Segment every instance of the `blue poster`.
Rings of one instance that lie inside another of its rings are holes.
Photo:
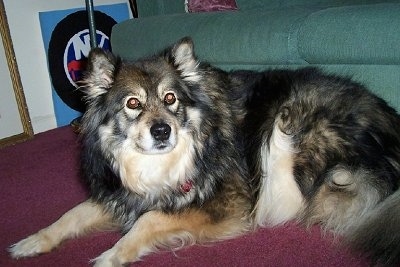
[[[55,114],[58,127],[70,124],[72,120],[82,115],[85,110],[85,104],[79,82],[85,70],[86,64],[86,59],[91,47],[88,18],[87,12],[85,8],[75,8],[77,9],[60,10],[44,12],[40,12],[39,16],[44,46],[46,52],[49,74],[52,85],[52,95]],[[107,50],[112,50],[110,43],[110,38],[112,26],[119,22],[129,19],[128,3],[94,6],[94,17],[96,29],[96,42],[97,46]]]

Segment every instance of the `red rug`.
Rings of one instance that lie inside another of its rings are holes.
[[[86,192],[79,179],[79,143],[76,136],[68,126],[36,135],[34,139],[17,145],[4,148],[0,150],[0,211],[0,266],[4,267],[13,266],[41,267],[48,266],[78,267],[83,266],[90,266],[89,260],[97,256],[112,246],[120,237],[119,233],[110,232],[92,234],[86,237],[67,241],[51,253],[32,258],[16,260],[11,259],[6,251],[8,246],[52,223],[65,212],[80,202],[86,199]],[[147,256],[134,266],[286,266],[368,266],[368,262],[354,254],[333,244],[333,239],[330,235],[323,237],[318,227],[306,230],[295,225],[288,225],[272,229],[263,229],[236,239],[203,246],[195,246],[183,249],[174,253],[169,251]]]

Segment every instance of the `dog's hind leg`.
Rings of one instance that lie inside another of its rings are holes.
[[[49,252],[60,244],[64,240],[82,235],[87,232],[97,229],[102,229],[111,227],[111,216],[103,211],[100,205],[94,203],[88,200],[76,206],[67,212],[55,222],[49,226],[11,246],[9,250],[13,258],[17,258],[34,256],[38,254]]]
[[[184,246],[199,243],[204,243],[208,241],[216,241],[231,238],[244,232],[248,225],[245,219],[241,220],[236,217],[229,217],[215,222],[204,210],[189,209],[178,213],[164,213],[160,211],[150,211],[141,216],[128,233],[123,237],[110,249],[102,254],[94,260],[97,267],[114,266],[122,266],[127,263],[139,260],[141,257],[162,248],[178,249]]]

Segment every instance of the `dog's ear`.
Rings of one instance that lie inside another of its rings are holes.
[[[189,37],[185,37],[180,40],[174,45],[170,48],[164,54],[166,57],[167,61],[173,65],[177,69],[181,75],[182,79],[188,81],[198,81],[199,76],[197,71],[199,63],[195,55],[194,50],[194,45],[192,39]]]
[[[100,48],[95,48],[90,51],[88,58],[87,69],[85,77],[82,82],[83,86],[86,89],[83,90],[86,95],[87,100],[91,100],[107,92],[112,86],[114,81],[116,70],[120,60],[111,53]]]

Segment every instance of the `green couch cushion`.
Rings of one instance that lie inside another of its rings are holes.
[[[304,21],[299,31],[298,38],[298,50],[301,57],[309,63],[314,64],[384,64],[400,64],[400,4],[379,4],[375,5],[351,6],[330,8],[313,13]]]
[[[137,0],[137,5],[139,17],[145,17],[159,15],[163,15],[177,13],[184,13],[185,11],[184,0]]]
[[[265,1],[267,0],[235,0],[240,10],[260,9],[273,8],[281,8],[299,6],[327,7],[339,6],[350,5],[358,5],[379,3],[388,2],[392,2],[395,0],[271,0]],[[163,0],[166,1],[171,1],[169,0]]]
[[[280,9],[201,13],[191,14],[178,14],[132,19],[118,24],[113,28],[111,40],[113,51],[125,58],[134,59],[153,53],[185,36],[190,36],[195,40],[196,50],[201,58],[215,64],[250,65],[281,64],[344,64],[400,64],[400,35],[398,27],[400,23],[400,4],[377,4],[373,5],[347,6],[323,9],[296,7]]]
[[[303,63],[296,50],[291,48],[288,43],[295,47],[298,26],[308,15],[312,14],[314,10],[310,8],[291,8],[282,10],[256,10],[241,12],[220,12],[185,14],[177,14],[165,16],[148,17],[139,19],[132,19],[115,25],[112,32],[111,41],[113,51],[125,58],[134,59],[153,53],[185,36],[190,36],[194,39],[198,55],[203,59],[213,63],[246,64],[254,64]]]
[[[290,7],[299,6],[328,7],[348,5],[356,5],[388,2],[392,2],[396,0],[267,0],[236,0],[239,10],[243,11],[255,9],[272,9]],[[184,0],[136,0],[140,18],[150,16],[162,15],[178,13],[184,13],[185,9]]]

